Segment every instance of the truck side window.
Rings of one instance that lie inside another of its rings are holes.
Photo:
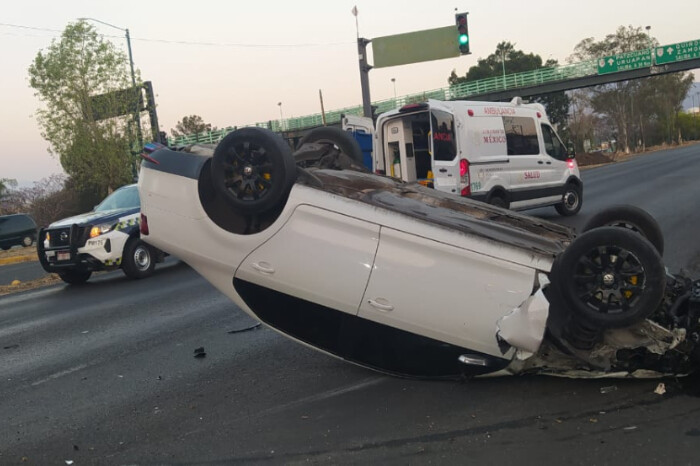
[[[523,117],[518,117],[502,116],[506,136],[507,150],[508,155],[535,155],[540,153],[539,145],[535,122],[533,118]]]
[[[442,111],[432,110],[431,115],[432,149],[434,160],[446,161],[450,161],[454,160],[457,154],[454,133],[454,120],[451,114]]]
[[[559,160],[565,160],[568,156],[567,150],[553,129],[549,125],[543,124],[541,126],[545,148],[545,152],[549,155]]]

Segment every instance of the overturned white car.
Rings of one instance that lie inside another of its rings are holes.
[[[350,362],[395,375],[426,378],[456,378],[486,374],[545,373],[580,376],[646,376],[690,373],[699,363],[700,283],[666,273],[659,251],[663,247],[657,224],[645,212],[623,208],[604,213],[578,237],[568,228],[486,204],[362,171],[356,148],[347,135],[324,128],[321,138],[309,135],[295,155],[278,135],[260,128],[246,128],[230,133],[210,154],[162,149],[143,156],[139,185],[142,206],[141,235],[144,241],[187,262],[246,312],[290,338]]]

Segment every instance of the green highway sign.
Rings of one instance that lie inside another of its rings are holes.
[[[652,66],[652,52],[648,49],[623,53],[605,57],[598,59],[598,74],[604,74],[643,68]]]
[[[457,41],[457,30],[454,25],[440,28],[418,31],[396,35],[373,38],[371,43],[373,51],[373,68],[379,68],[428,61],[461,56]]]
[[[657,65],[659,65],[681,61],[700,58],[700,40],[678,43],[655,48],[655,60]]]

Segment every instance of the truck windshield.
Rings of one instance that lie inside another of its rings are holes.
[[[138,190],[136,185],[121,188],[115,191],[101,202],[95,209],[96,212],[102,212],[110,210],[133,208],[140,207],[140,200]]]
[[[436,110],[432,110],[431,115],[432,151],[434,160],[445,161],[452,161],[456,156],[456,147],[454,135],[454,119],[452,115],[446,112]]]

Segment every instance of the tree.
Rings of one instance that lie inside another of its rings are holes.
[[[648,142],[672,141],[678,137],[677,128],[677,116],[681,103],[692,83],[692,75],[685,73],[677,73],[636,80],[595,86],[588,91],[590,95],[588,100],[593,110],[606,118],[612,128],[620,150],[627,152],[634,148],[646,146]],[[613,34],[609,34],[602,40],[597,42],[592,38],[586,38],[577,44],[571,59],[578,61],[593,59],[653,47],[659,43],[645,33],[641,27],[621,27]]]
[[[515,50],[515,44],[506,41],[498,44],[495,51],[486,58],[478,59],[477,64],[469,69],[465,76],[459,77],[454,70],[448,79],[449,85],[454,85],[475,80],[501,76],[505,73],[509,74],[535,70],[543,67],[553,67],[558,66],[557,60],[548,60],[544,65],[541,57],[532,53],[527,54],[521,50]],[[558,92],[538,96],[534,100],[544,105],[552,122],[561,126],[566,125],[570,102],[568,96],[563,92]]]
[[[182,118],[171,131],[172,136],[176,138],[184,136],[212,131],[212,125],[204,122],[201,116],[197,115],[190,115]],[[216,130],[215,126],[213,130]]]
[[[130,152],[135,137],[132,127],[132,115],[96,120],[93,112],[94,96],[99,95],[108,96],[98,110],[110,112],[105,106],[125,107],[124,93],[114,93],[131,87],[126,56],[115,48],[113,44],[100,37],[92,27],[84,21],[67,24],[58,43],[55,39],[46,51],[39,51],[28,70],[31,86],[44,106],[36,112],[38,122],[42,130],[42,135],[49,143],[49,152],[58,156],[64,170],[78,186],[97,186],[103,195],[131,180],[134,160]]]

